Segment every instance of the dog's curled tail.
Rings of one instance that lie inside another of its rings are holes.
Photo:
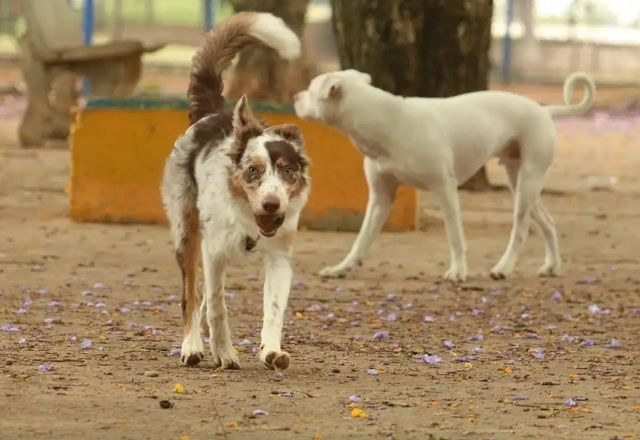
[[[193,124],[207,114],[219,112],[224,107],[224,100],[222,96],[223,86],[221,74],[231,63],[238,52],[248,45],[261,43],[274,49],[285,59],[292,59],[300,56],[301,46],[299,38],[280,18],[268,13],[244,12],[234,15],[219,25],[215,30],[208,34],[203,45],[193,58],[188,93],[190,124]]]
[[[565,80],[563,90],[565,105],[560,105],[546,106],[552,116],[566,116],[583,114],[591,108],[595,97],[596,87],[594,81],[586,74],[582,72],[577,72],[572,74]],[[573,97],[573,93],[577,83],[580,83],[584,86],[585,94],[580,103],[572,104]]]

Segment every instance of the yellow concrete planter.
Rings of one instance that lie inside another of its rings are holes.
[[[186,104],[182,99],[165,99],[94,100],[78,115],[72,129],[71,146],[72,161],[70,207],[70,217],[76,221],[162,223],[166,221],[160,200],[159,187],[165,160],[172,148],[176,137],[186,129],[188,122]],[[309,201],[303,214],[302,225],[312,229],[333,230],[357,230],[362,220],[367,199],[367,189],[362,166],[362,157],[343,134],[322,124],[301,120],[289,109],[257,104],[255,108],[258,115],[270,124],[295,123],[301,127],[312,163],[311,169],[312,189]],[[417,223],[417,193],[413,188],[401,187],[386,229],[403,231],[415,229]]]

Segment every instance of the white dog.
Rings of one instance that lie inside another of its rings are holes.
[[[581,73],[573,74],[565,81],[564,96],[566,105],[544,107],[529,99],[511,93],[492,91],[475,92],[444,99],[398,97],[372,86],[370,75],[353,70],[322,74],[313,79],[308,89],[295,95],[295,112],[301,117],[324,122],[345,132],[364,155],[364,168],[369,190],[369,198],[363,223],[357,238],[346,258],[336,266],[323,269],[320,274],[324,276],[341,276],[359,264],[388,217],[398,185],[403,184],[432,191],[441,203],[451,254],[451,264],[444,278],[463,282],[467,277],[466,249],[458,198],[457,187],[471,177],[492,157],[497,156],[506,169],[515,200],[514,223],[507,250],[491,271],[492,278],[503,278],[510,274],[528,234],[530,216],[540,228],[546,244],[546,257],[539,274],[549,276],[556,275],[560,269],[561,263],[554,221],[542,205],[540,198],[545,174],[552,161],[556,147],[556,132],[551,116],[580,114],[590,109],[595,93],[593,80]],[[579,104],[570,105],[576,81],[586,85],[586,95]]]
[[[261,337],[261,361],[269,368],[283,370],[289,366],[289,355],[281,349],[281,333],[292,277],[291,263],[293,239],[296,233],[299,215],[306,202],[309,189],[308,160],[304,153],[301,133],[295,125],[266,127],[253,115],[245,96],[239,100],[232,115],[225,114],[221,75],[244,45],[262,43],[275,49],[285,58],[293,58],[300,53],[300,41],[279,17],[262,13],[241,13],[230,18],[209,34],[202,48],[194,57],[188,93],[191,127],[177,141],[166,163],[162,187],[162,199],[170,222],[177,260],[182,272],[184,337],[181,352],[182,362],[192,366],[198,364],[204,356],[200,324],[205,308],[210,337],[210,345],[214,366],[225,368],[239,368],[238,358],[233,348],[227,318],[224,287],[225,270],[228,262],[255,249],[263,251],[265,268],[263,325]],[[196,273],[200,250],[202,254],[205,290],[200,309],[197,305]]]

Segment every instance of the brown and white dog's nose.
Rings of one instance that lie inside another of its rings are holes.
[[[262,202],[262,206],[265,212],[269,214],[274,214],[278,211],[280,207],[280,203],[278,199],[276,198],[267,198]]]

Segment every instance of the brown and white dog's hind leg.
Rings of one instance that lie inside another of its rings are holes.
[[[282,328],[292,280],[292,272],[291,261],[292,249],[290,245],[283,242],[269,243],[269,248],[265,254],[265,279],[263,297],[263,325],[261,335],[261,346],[260,358],[267,368],[281,371],[288,368],[290,359],[289,354],[281,349]]]
[[[176,240],[176,257],[181,270],[183,283],[182,305],[183,325],[183,340],[181,348],[181,363],[191,366],[197,365],[204,358],[204,351],[200,328],[199,296],[196,287],[196,278],[199,261],[199,252],[201,237],[198,225],[197,212],[193,212],[185,216],[180,233],[179,240]]]
[[[216,244],[215,239],[221,240],[225,238],[208,235],[205,229],[205,238],[202,246],[203,268],[205,283],[205,293],[206,313],[210,336],[210,347],[212,355],[212,361],[215,368],[232,369],[239,369],[240,365],[238,357],[233,347],[228,323],[227,310],[225,300],[224,283],[226,267],[226,259],[215,250]]]

